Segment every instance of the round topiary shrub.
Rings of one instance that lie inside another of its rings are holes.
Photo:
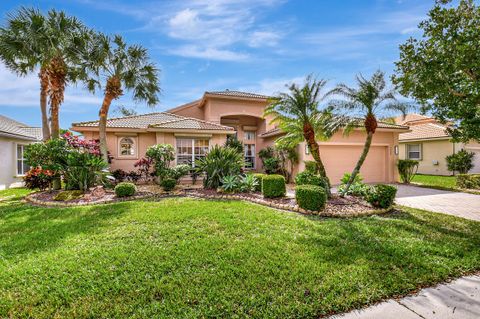
[[[319,175],[313,173],[309,171],[305,171],[298,173],[295,177],[295,184],[298,185],[314,185],[326,188],[328,187],[326,181]]]
[[[325,189],[319,186],[313,185],[300,185],[295,187],[295,196],[297,204],[302,208],[313,211],[318,211],[322,210],[325,206],[327,199],[327,195]]]
[[[166,178],[161,181],[160,186],[166,191],[170,191],[174,189],[178,181],[172,178]]]
[[[136,192],[137,191],[136,186],[132,183],[126,182],[122,182],[116,185],[114,190],[117,197],[126,197],[133,196]]]
[[[284,197],[286,194],[286,190],[285,179],[282,175],[278,175],[274,174],[275,175],[265,175],[262,179],[262,193],[265,198],[267,198]]]
[[[383,184],[379,184],[372,187],[366,192],[365,196],[365,200],[375,207],[382,208],[388,208],[392,206],[394,202],[397,190],[397,188],[393,186]]]

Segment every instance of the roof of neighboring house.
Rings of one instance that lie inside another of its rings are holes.
[[[233,130],[233,128],[226,126],[193,118],[186,117],[166,112],[159,112],[155,113],[150,113],[146,114],[114,118],[107,119],[107,128],[119,128],[142,129],[152,128],[181,129],[214,130],[219,130],[223,131],[228,130]],[[73,123],[72,126],[77,128],[82,127],[98,127],[100,121],[95,121],[83,122],[77,123]]]
[[[441,124],[437,123],[426,123],[422,124],[409,126],[411,131],[407,133],[403,133],[399,135],[399,141],[415,140],[424,139],[431,139],[448,138],[451,136],[446,132],[447,127]]]
[[[260,94],[246,92],[231,90],[226,89],[228,90],[220,91],[208,91],[204,94],[217,95],[227,96],[236,97],[250,98],[263,99],[268,99],[272,97]]]
[[[406,116],[399,116],[395,118],[394,119],[395,123],[398,124],[402,125],[407,124],[412,122],[428,120],[435,120],[432,118],[427,116],[414,113],[409,113],[411,114],[406,114]]]
[[[42,129],[38,127],[31,127],[25,124],[4,116],[0,114],[0,135],[22,139],[37,141],[42,140]]]
[[[393,129],[408,130],[408,127],[403,125],[393,124],[379,121],[378,124],[377,128],[386,129]],[[262,137],[268,137],[275,136],[281,134],[282,134],[282,132],[280,128],[275,128],[265,132],[260,135]],[[359,123],[359,128],[363,125]]]

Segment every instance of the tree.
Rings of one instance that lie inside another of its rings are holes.
[[[125,116],[133,116],[137,115],[137,112],[132,108],[128,108],[124,106],[117,106],[114,111],[113,113],[116,115],[127,117]]]
[[[319,104],[326,99],[329,93],[323,94],[322,92],[327,82],[322,79],[318,80],[309,75],[302,87],[295,84],[288,85],[289,93],[280,93],[276,97],[272,98],[265,110],[264,116],[273,116],[271,123],[277,123],[285,134],[276,140],[278,144],[292,147],[298,145],[300,142],[305,141],[309,150],[313,157],[316,163],[318,173],[326,180],[328,185],[327,193],[330,197],[330,185],[324,165],[321,159],[317,139],[324,139],[328,138],[327,132],[323,128],[326,112],[319,109]]]
[[[0,58],[11,71],[24,76],[39,69],[40,89],[40,106],[42,117],[42,131],[45,141],[51,137],[59,138],[59,108],[63,100],[66,83],[70,81],[75,82],[78,75],[74,66],[79,53],[84,47],[86,33],[83,24],[74,17],[69,17],[63,12],[52,10],[45,16],[37,9],[23,7],[14,13],[8,15],[7,21],[4,27],[0,28]],[[49,124],[47,112],[47,97],[50,104],[51,119]]]
[[[475,153],[471,152],[467,152],[467,151],[463,149],[458,152],[454,154],[446,156],[447,166],[448,170],[453,172],[457,171],[461,174],[466,174],[474,167],[473,162],[474,157]]]
[[[405,44],[400,46],[400,59],[396,64],[396,73],[393,77],[393,82],[399,86],[402,94],[411,96],[421,103],[424,110],[431,110],[432,114],[442,122],[452,124],[449,130],[454,140],[466,142],[471,139],[480,140],[480,52],[478,48],[478,42],[480,38],[480,7],[472,0],[460,0],[457,7],[448,6],[450,0],[438,1],[428,15],[428,19],[419,24],[419,28],[423,30],[423,36],[417,39],[413,38],[408,39]]]
[[[158,93],[160,92],[157,67],[151,62],[146,49],[138,45],[128,46],[121,36],[110,37],[100,33],[96,34],[92,32],[91,35],[92,40],[89,45],[89,48],[82,59],[82,74],[91,74],[92,76],[85,80],[89,89],[94,92],[96,88],[104,88],[104,98],[99,111],[99,133],[102,155],[107,162],[108,160],[108,151],[106,141],[106,128],[108,112],[112,101],[117,99],[124,94],[124,89],[132,91],[132,96],[135,101],[145,101],[149,106],[153,106],[158,103]]]
[[[387,112],[400,112],[405,116],[410,105],[397,101],[395,89],[387,89],[383,71],[377,70],[370,79],[365,79],[361,74],[356,77],[358,88],[351,88],[344,84],[340,84],[331,92],[345,98],[345,100],[332,102],[334,109],[339,112],[344,111],[348,111],[348,116],[340,113],[333,117],[329,124],[329,128],[333,131],[343,127],[344,134],[348,134],[354,129],[363,125],[366,131],[367,135],[362,153],[355,166],[346,185],[342,195],[346,194],[354,181],[362,166],[368,154],[374,134],[378,126],[377,115],[383,115]]]

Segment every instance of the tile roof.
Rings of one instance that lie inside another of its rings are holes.
[[[450,135],[446,132],[447,127],[441,124],[437,123],[423,123],[425,124],[411,125],[410,128],[411,132],[399,134],[399,140],[401,141],[412,140],[425,139],[448,138]]]
[[[19,122],[7,117],[0,115],[0,135],[6,135],[23,139],[32,140],[36,140],[40,141],[42,138],[42,132],[41,128],[35,127],[30,127],[23,123]]]
[[[107,127],[112,128],[122,128],[145,129],[152,127],[157,128],[184,129],[215,130],[233,130],[233,128],[214,123],[209,122],[165,112],[158,112],[156,113],[151,113],[139,115],[116,118],[111,118],[107,120]],[[98,127],[99,120],[95,121],[83,122],[71,124],[74,127]]]
[[[205,94],[216,95],[228,96],[237,97],[249,98],[264,99],[268,99],[272,97],[264,95],[254,93],[244,92],[232,90],[228,90],[222,91],[209,91],[205,92]]]
[[[433,118],[426,116],[414,113],[409,113],[411,114],[407,114],[405,117],[401,116],[394,118],[395,123],[398,124],[406,124],[410,122],[432,119],[433,121]]]

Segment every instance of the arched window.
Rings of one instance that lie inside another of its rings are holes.
[[[119,155],[122,156],[134,156],[136,155],[135,148],[135,139],[131,137],[124,137],[119,140]]]

